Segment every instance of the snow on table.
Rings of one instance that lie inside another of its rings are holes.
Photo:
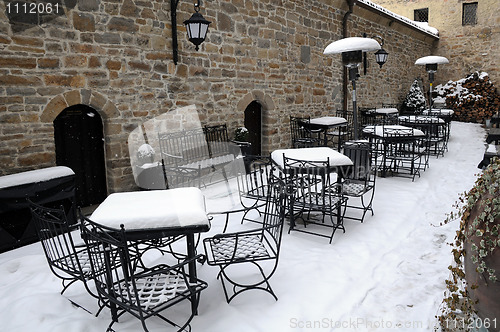
[[[0,177],[0,189],[31,183],[37,183],[42,182],[75,174],[71,168],[64,166],[57,166],[18,173]]]
[[[429,110],[427,109],[422,112],[423,115],[453,115],[454,113],[455,112],[451,109],[432,109],[429,113]]]
[[[396,109],[398,108],[378,108],[376,109],[372,109],[368,111],[370,113],[383,114],[387,115],[392,114],[396,114],[400,112]]]
[[[413,128],[400,125],[379,125],[375,126],[366,126],[362,132],[374,135],[380,137],[384,137],[390,134],[396,134],[404,136],[412,136],[416,137],[425,136],[425,134],[421,130]]]
[[[276,150],[271,153],[271,158],[279,167],[284,168],[284,160],[283,156],[294,159],[312,161],[318,162],[325,161],[329,160],[329,165],[333,167],[348,166],[352,166],[353,164],[352,160],[346,156],[330,148],[326,147],[315,147],[311,148],[285,149],[280,149]]]
[[[399,116],[398,119],[402,121],[409,122],[418,122],[435,123],[439,123],[441,124],[446,122],[443,119],[432,116],[426,116],[416,115],[418,116],[412,115],[409,115],[405,116]]]
[[[310,119],[309,123],[314,125],[331,126],[339,125],[348,123],[347,122],[347,120],[342,117],[327,116],[323,117]]]
[[[95,222],[105,226],[118,229],[122,223],[126,230],[133,230],[157,228],[166,228],[196,226],[208,225],[209,223],[205,208],[204,198],[200,189],[192,187],[187,188],[178,188],[166,190],[142,191],[133,192],[113,193],[106,198],[93,213],[90,219]]]

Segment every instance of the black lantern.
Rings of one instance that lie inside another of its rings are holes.
[[[208,29],[208,25],[212,22],[206,20],[199,12],[200,6],[200,0],[196,0],[198,1],[194,4],[195,12],[188,20],[184,21],[187,31],[188,35],[188,39],[195,45],[195,49],[199,51],[199,45],[205,40]],[[180,0],[170,0],[171,6],[172,34],[172,38],[173,60],[176,65],[178,61],[178,53],[177,30],[177,21],[176,12],[177,6]]]
[[[375,54],[376,62],[379,64],[380,68],[387,62],[388,54],[383,48],[382,48],[375,52]]]
[[[211,22],[206,20],[199,12],[199,0],[195,5],[195,13],[188,20],[184,21],[187,30],[188,38],[195,46],[195,48],[198,52],[199,48],[199,45],[205,40],[208,29],[208,27]]]

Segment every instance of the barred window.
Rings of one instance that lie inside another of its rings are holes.
[[[418,9],[414,10],[414,21],[421,22],[428,22],[428,8],[421,8],[423,9]]]
[[[477,17],[476,15],[478,3],[476,2],[472,2],[474,3],[463,3],[462,21],[462,25],[473,25],[477,24]]]

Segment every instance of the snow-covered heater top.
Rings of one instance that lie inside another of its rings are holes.
[[[446,57],[438,56],[426,56],[416,60],[415,65],[419,65],[436,64],[447,64],[450,62],[449,61]]]
[[[381,47],[379,43],[375,40],[370,38],[356,37],[350,37],[341,39],[331,43],[326,47],[323,53],[325,55],[333,54],[337,54],[345,52],[356,51],[361,51],[366,52],[379,50]]]

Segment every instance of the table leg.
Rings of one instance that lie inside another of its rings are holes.
[[[193,259],[192,261],[189,262],[188,267],[189,272],[190,282],[195,282],[197,277],[196,266],[196,262],[193,258],[196,256],[196,247],[194,238],[194,234],[186,234],[187,251],[188,259]],[[198,314],[197,310],[198,304],[197,300],[196,295],[193,295],[191,301],[191,308],[194,315]]]

